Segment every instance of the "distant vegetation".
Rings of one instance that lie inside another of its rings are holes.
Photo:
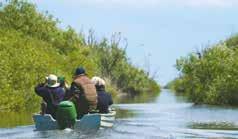
[[[238,35],[236,35],[219,44],[204,49],[200,52],[194,53],[190,53],[188,56],[178,59],[176,65],[177,70],[180,71],[180,76],[172,82],[168,84],[168,87],[173,88],[177,92],[185,95],[192,101],[198,104],[203,103],[207,104],[220,105],[238,105]]]
[[[0,110],[12,111],[31,110],[38,108],[40,100],[40,98],[34,94],[34,87],[38,82],[43,82],[46,75],[51,73],[65,76],[69,83],[72,81],[72,74],[75,68],[80,65],[85,67],[89,76],[91,77],[95,75],[103,77],[108,82],[107,90],[112,93],[115,98],[119,92],[133,96],[135,96],[146,92],[151,94],[159,92],[160,88],[155,81],[146,74],[146,72],[133,66],[126,56],[126,44],[123,45],[120,34],[115,34],[109,39],[106,38],[100,41],[97,41],[92,32],[88,37],[77,33],[73,28],[69,27],[65,30],[58,27],[59,21],[52,16],[46,13],[39,13],[36,9],[35,5],[24,1],[13,0],[0,7],[0,85]]]

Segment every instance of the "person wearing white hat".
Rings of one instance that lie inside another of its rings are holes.
[[[48,113],[46,114],[51,114],[55,119],[56,115],[56,110],[59,103],[64,100],[65,92],[64,90],[61,86],[60,88],[60,83],[58,81],[58,77],[56,75],[52,74],[51,74],[46,77],[46,83],[41,83],[36,86],[35,89],[36,94],[43,98],[42,108],[42,112],[41,113],[43,114]]]
[[[113,101],[111,95],[105,91],[105,87],[106,83],[105,82],[102,78],[95,76],[90,80],[95,84],[93,85],[95,85],[98,97],[98,101],[97,108],[99,111],[99,113],[108,113],[109,111],[109,106],[113,104]]]
[[[93,83],[97,86],[105,86],[105,82],[102,78],[95,76],[91,79]]]
[[[47,78],[47,86],[50,88],[59,87],[60,85],[60,83],[58,81],[58,77],[56,75],[50,74]]]

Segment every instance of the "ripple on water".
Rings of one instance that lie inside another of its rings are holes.
[[[205,139],[210,138],[212,139],[217,138],[221,139],[225,138],[230,139],[238,139],[238,108],[220,107],[209,106],[205,105],[195,106],[191,103],[187,102],[180,95],[179,97],[167,90],[162,90],[161,94],[158,98],[156,102],[151,103],[125,104],[119,104],[115,105],[117,109],[117,120],[116,120],[113,128],[100,130],[94,133],[85,133],[75,130],[71,132],[58,130],[52,131],[46,131],[42,132],[38,131],[34,131],[34,126],[12,128],[10,129],[0,129],[0,138],[48,138],[54,138],[56,139],[61,138],[72,139],[76,138],[91,139],[152,139],[185,139],[183,138],[192,139]]]

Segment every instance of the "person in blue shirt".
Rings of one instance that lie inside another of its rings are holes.
[[[61,88],[59,81],[58,83],[58,77],[55,75],[51,74],[47,77],[46,78],[46,83],[42,83],[38,84],[35,88],[35,92],[38,96],[42,97],[43,101],[41,107],[41,113],[43,116],[46,112],[46,114],[51,114],[54,119],[56,117],[56,113],[57,107],[58,106],[60,102],[64,100],[65,92],[65,91],[62,86]]]
[[[97,110],[99,110],[99,113],[109,113],[109,106],[113,104],[113,101],[111,95],[105,91],[105,81],[99,77],[95,77],[97,76],[94,77],[91,79],[92,81],[95,85],[97,92],[98,97]]]

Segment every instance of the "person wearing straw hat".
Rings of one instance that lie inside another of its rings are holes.
[[[98,99],[97,108],[99,111],[99,113],[108,113],[109,111],[109,106],[113,104],[113,101],[111,95],[105,91],[105,84],[106,84],[104,80],[102,78],[95,76],[91,79],[92,81],[95,85],[97,91]]]
[[[50,74],[50,75],[46,77],[46,81],[47,82],[38,84],[35,88],[35,92],[38,96],[42,97],[43,101],[42,106],[41,104],[42,109],[41,114],[51,114],[55,119],[56,114],[56,110],[59,103],[64,100],[65,92],[64,90],[61,86],[60,88],[60,83],[58,82],[58,78],[56,75],[52,74]]]

